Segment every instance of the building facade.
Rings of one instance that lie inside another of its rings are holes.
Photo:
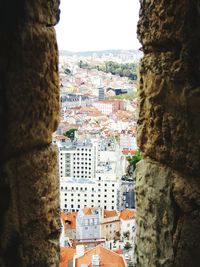
[[[79,211],[76,218],[76,240],[83,242],[93,242],[93,241],[101,239],[101,233],[100,224],[101,214],[99,209],[86,208],[79,210]]]
[[[119,209],[120,205],[119,197],[120,195],[120,180],[125,171],[125,157],[119,147],[115,142],[102,139],[103,140],[85,140],[72,142],[68,140],[65,142],[60,142],[58,146],[59,150],[59,161],[60,183],[60,197],[61,209],[67,211],[77,211],[86,207],[100,207],[111,210]]]

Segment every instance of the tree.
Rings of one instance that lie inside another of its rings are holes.
[[[66,75],[70,75],[71,74],[71,70],[68,68],[67,67],[64,71],[64,72]]]
[[[141,150],[137,151],[136,155],[131,157],[127,157],[129,158],[127,159],[131,167],[132,165],[133,169],[134,170],[135,170],[136,166],[136,165],[142,158],[142,156],[140,151]]]
[[[132,248],[131,244],[128,242],[127,241],[124,247],[125,250],[130,250],[128,249]]]
[[[83,61],[81,59],[79,62],[79,67],[82,68]]]
[[[75,137],[75,131],[77,131],[77,129],[73,129],[73,128],[69,130],[65,133],[63,134],[66,136],[72,140],[70,141],[73,141]]]

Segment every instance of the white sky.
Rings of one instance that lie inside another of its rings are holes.
[[[61,0],[61,14],[60,21],[56,28],[58,44],[60,50],[79,51],[114,49],[136,49],[140,47],[136,34],[136,28],[139,10],[139,0]]]

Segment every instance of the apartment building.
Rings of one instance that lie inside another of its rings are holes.
[[[100,181],[88,179],[67,179],[67,181],[64,177],[61,181],[60,199],[61,201],[60,206],[62,210],[69,211],[77,211],[86,207],[101,207],[105,209],[114,210],[118,208],[119,204],[119,185],[118,181],[109,181],[111,180],[104,181],[100,180]]]
[[[80,210],[79,211],[76,218],[76,240],[83,242],[90,242],[101,239],[101,230],[100,223],[101,215],[100,210],[96,209],[89,208],[85,208]]]
[[[102,210],[101,213],[101,237],[106,239],[107,240],[119,240],[120,238],[120,223],[119,212],[115,210]]]
[[[93,102],[93,104],[92,105],[98,109],[98,110],[104,114],[109,115],[118,111],[119,110],[124,110],[124,102],[121,100],[109,100],[111,101],[105,100],[107,101],[99,101]]]
[[[97,159],[98,148],[98,144],[99,143],[94,140],[92,142],[89,140],[82,140],[70,142],[72,141],[68,140],[65,142],[59,142],[57,143],[59,151],[59,169],[60,177],[71,178],[88,178],[88,179],[92,178],[94,179],[96,175]]]
[[[125,157],[117,145],[113,142],[103,139],[101,140],[85,140],[72,142],[68,140],[65,142],[60,142],[59,146],[59,161],[60,183],[60,187],[61,209],[67,211],[77,211],[85,207],[100,207],[111,210],[119,209],[119,199],[120,179],[125,171]]]

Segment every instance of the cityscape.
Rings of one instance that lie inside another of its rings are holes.
[[[40,0],[38,1],[1,1],[1,12],[0,123],[1,127],[0,149],[0,267],[200,267],[200,88],[200,40],[199,36],[200,24],[200,1],[94,0]]]
[[[136,142],[137,102],[137,82],[138,72],[137,67],[141,55],[140,51],[116,50],[71,53],[66,51],[60,51],[60,62],[59,66],[60,80],[60,123],[58,129],[53,135],[53,144],[57,145],[59,156],[60,198],[61,221],[62,227],[60,239],[61,254],[60,267],[72,266],[133,266],[135,225],[134,171],[135,163],[141,158]]]

